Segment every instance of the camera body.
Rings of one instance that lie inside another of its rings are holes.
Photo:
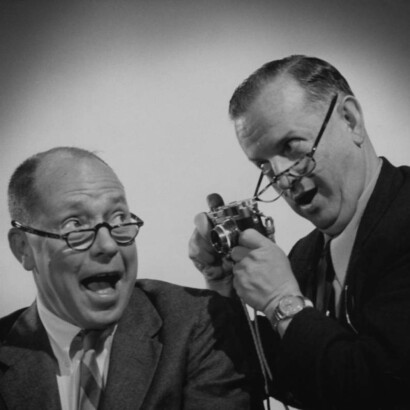
[[[211,210],[207,215],[213,226],[210,235],[212,244],[216,251],[224,256],[228,255],[233,247],[237,246],[240,232],[250,228],[253,228],[265,236],[274,241],[274,226],[272,217],[265,217],[258,207],[257,201],[253,198],[232,202],[226,205],[221,205]]]

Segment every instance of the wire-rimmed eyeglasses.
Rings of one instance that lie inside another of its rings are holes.
[[[305,154],[289,167],[278,174],[274,174],[271,166],[268,162],[261,165],[261,171],[255,191],[254,195],[254,199],[263,202],[273,202],[280,198],[286,190],[290,189],[295,180],[310,175],[316,167],[316,162],[314,155],[332,114],[338,98],[338,94],[335,94],[332,99],[324,120],[310,152]],[[278,194],[272,199],[266,200],[260,197],[267,191],[269,187],[273,187]],[[265,175],[269,179],[269,183],[262,189],[259,188]]]
[[[99,229],[103,227],[107,228],[111,236],[119,246],[127,246],[133,243],[141,227],[145,223],[138,217],[131,213],[131,221],[113,226],[106,222],[103,222],[98,224],[92,228],[75,230],[66,233],[61,235],[59,234],[42,231],[22,224],[15,220],[11,221],[12,226],[25,232],[44,237],[64,240],[71,249],[78,251],[85,251],[91,248],[97,235]]]

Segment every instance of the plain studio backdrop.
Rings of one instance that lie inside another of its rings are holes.
[[[139,278],[155,278],[193,287],[204,287],[203,279],[188,259],[187,244],[193,229],[194,214],[206,210],[206,195],[217,191],[229,202],[252,196],[259,172],[248,161],[238,145],[227,112],[228,102],[236,86],[263,63],[292,54],[305,54],[320,57],[332,63],[344,74],[362,104],[367,128],[379,155],[385,155],[394,165],[410,164],[410,138],[408,134],[410,97],[409,5],[407,1],[381,0],[290,0],[286,1],[264,0],[149,1],[123,0],[45,1],[3,0],[0,5],[0,136],[1,140],[0,183],[0,250],[0,316],[31,303],[36,295],[31,273],[24,271],[8,249],[7,232],[10,226],[6,197],[8,181],[15,167],[30,155],[57,146],[77,146],[95,151],[111,165],[125,185],[131,210],[146,222],[137,239],[139,255]],[[311,230],[311,225],[291,212],[283,201],[261,208],[275,219],[277,242],[288,252],[295,240]]]

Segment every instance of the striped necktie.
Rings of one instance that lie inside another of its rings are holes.
[[[84,331],[83,346],[84,352],[80,364],[80,384],[79,395],[78,410],[97,410],[103,387],[103,380],[98,367],[97,361],[98,345],[102,343],[100,340],[101,332],[97,331]]]

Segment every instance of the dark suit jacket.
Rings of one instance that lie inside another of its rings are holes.
[[[274,375],[273,394],[286,402],[308,409],[410,409],[410,167],[395,168],[383,158],[383,166],[378,180],[360,223],[347,270],[346,285],[342,294],[341,316],[337,321],[326,317],[314,309],[305,309],[294,317],[282,340],[271,333],[266,338],[266,351],[270,353],[270,360]],[[315,277],[323,235],[315,230],[295,245],[290,254],[292,268],[305,295],[314,299]]]
[[[251,391],[252,375],[247,360],[249,353],[240,342],[239,334],[243,331],[238,317],[233,315],[234,307],[228,300],[211,292],[185,288],[157,281],[141,280],[137,284],[129,305],[119,323],[113,340],[107,384],[100,406],[101,410],[154,409],[210,409],[215,410],[261,408],[261,402],[255,399]],[[56,379],[58,366],[44,328],[38,316],[36,304],[0,320],[0,334],[2,341],[0,348],[0,409],[44,410],[61,408]]]

